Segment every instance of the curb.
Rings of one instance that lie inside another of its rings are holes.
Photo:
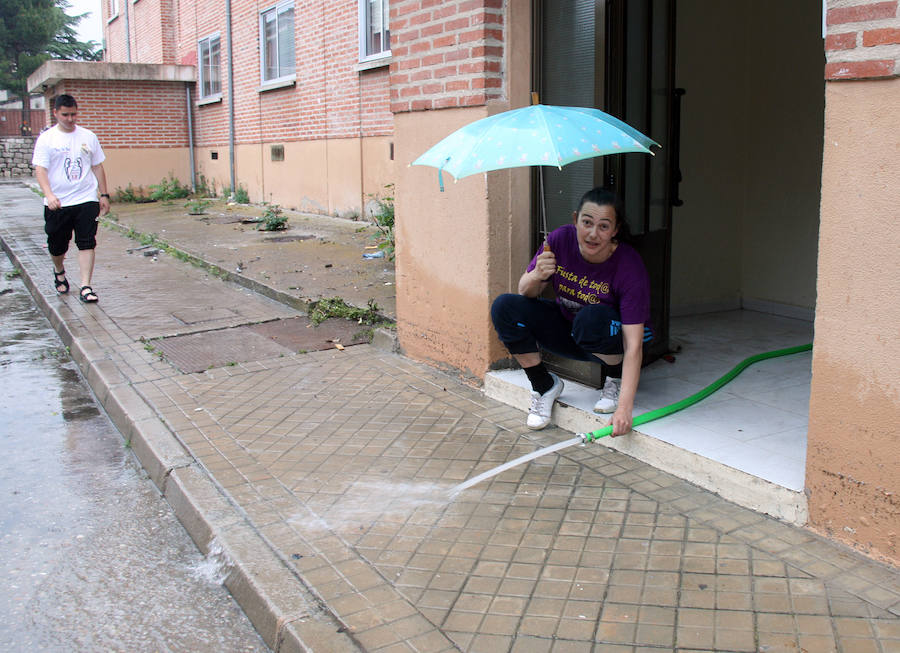
[[[346,653],[363,650],[344,630],[344,626],[308,588],[294,570],[284,564],[264,539],[248,524],[238,509],[219,488],[214,479],[188,451],[125,377],[103,348],[64,319],[69,307],[52,305],[38,289],[32,277],[8,243],[0,235],[0,246],[21,273],[21,278],[38,307],[54,328],[101,406],[171,508],[202,554],[218,559],[227,574],[223,583],[240,606],[266,644],[277,653],[307,653],[325,650],[336,653]]]

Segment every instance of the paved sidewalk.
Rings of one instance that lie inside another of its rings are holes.
[[[98,397],[201,550],[229,561],[231,570],[226,583],[268,644],[276,651],[480,652],[759,651],[900,652],[900,573],[812,534],[743,508],[599,444],[572,447],[509,470],[451,499],[448,492],[457,483],[524,453],[573,436],[558,428],[533,433],[524,428],[524,415],[431,368],[366,344],[301,354],[277,343],[259,347],[255,355],[186,374],[162,354],[165,345],[190,337],[211,340],[251,325],[296,318],[294,309],[162,254],[155,260],[132,250],[134,242],[106,229],[102,234],[94,285],[101,302],[91,306],[53,292],[37,197],[22,185],[0,184],[0,240],[39,304],[62,337]],[[70,279],[77,278],[77,263],[70,261]],[[196,241],[183,249],[202,252]]]

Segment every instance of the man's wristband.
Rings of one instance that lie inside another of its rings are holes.
[[[110,195],[106,193],[102,193],[101,195],[100,193],[100,197],[104,197],[108,199],[110,198]]]

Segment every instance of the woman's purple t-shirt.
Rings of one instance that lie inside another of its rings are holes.
[[[556,258],[557,272],[550,278],[556,295],[556,301],[564,315],[571,321],[583,305],[604,304],[618,309],[623,324],[648,324],[650,320],[650,302],[649,279],[646,269],[638,252],[625,243],[619,243],[611,257],[602,263],[589,263],[582,257],[578,245],[575,225],[568,224],[556,229],[547,236],[547,241]],[[527,267],[528,272],[535,268],[537,257],[543,252],[543,244]]]

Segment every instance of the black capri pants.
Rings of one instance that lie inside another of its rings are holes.
[[[507,293],[499,296],[494,302],[491,309],[491,317],[499,338],[513,355],[538,352],[543,349],[566,358],[584,361],[599,362],[593,354],[624,354],[621,318],[618,311],[612,307],[600,304],[582,307],[571,322],[564,316],[555,302],[542,298],[531,298],[517,294]],[[652,329],[645,325],[644,334],[644,346],[653,339]]]
[[[88,250],[96,248],[96,237],[100,207],[99,202],[88,202],[80,204],[64,207],[54,210],[44,207],[45,230],[47,237],[48,251],[53,256],[59,256],[66,253],[74,231],[76,247],[80,250]]]

